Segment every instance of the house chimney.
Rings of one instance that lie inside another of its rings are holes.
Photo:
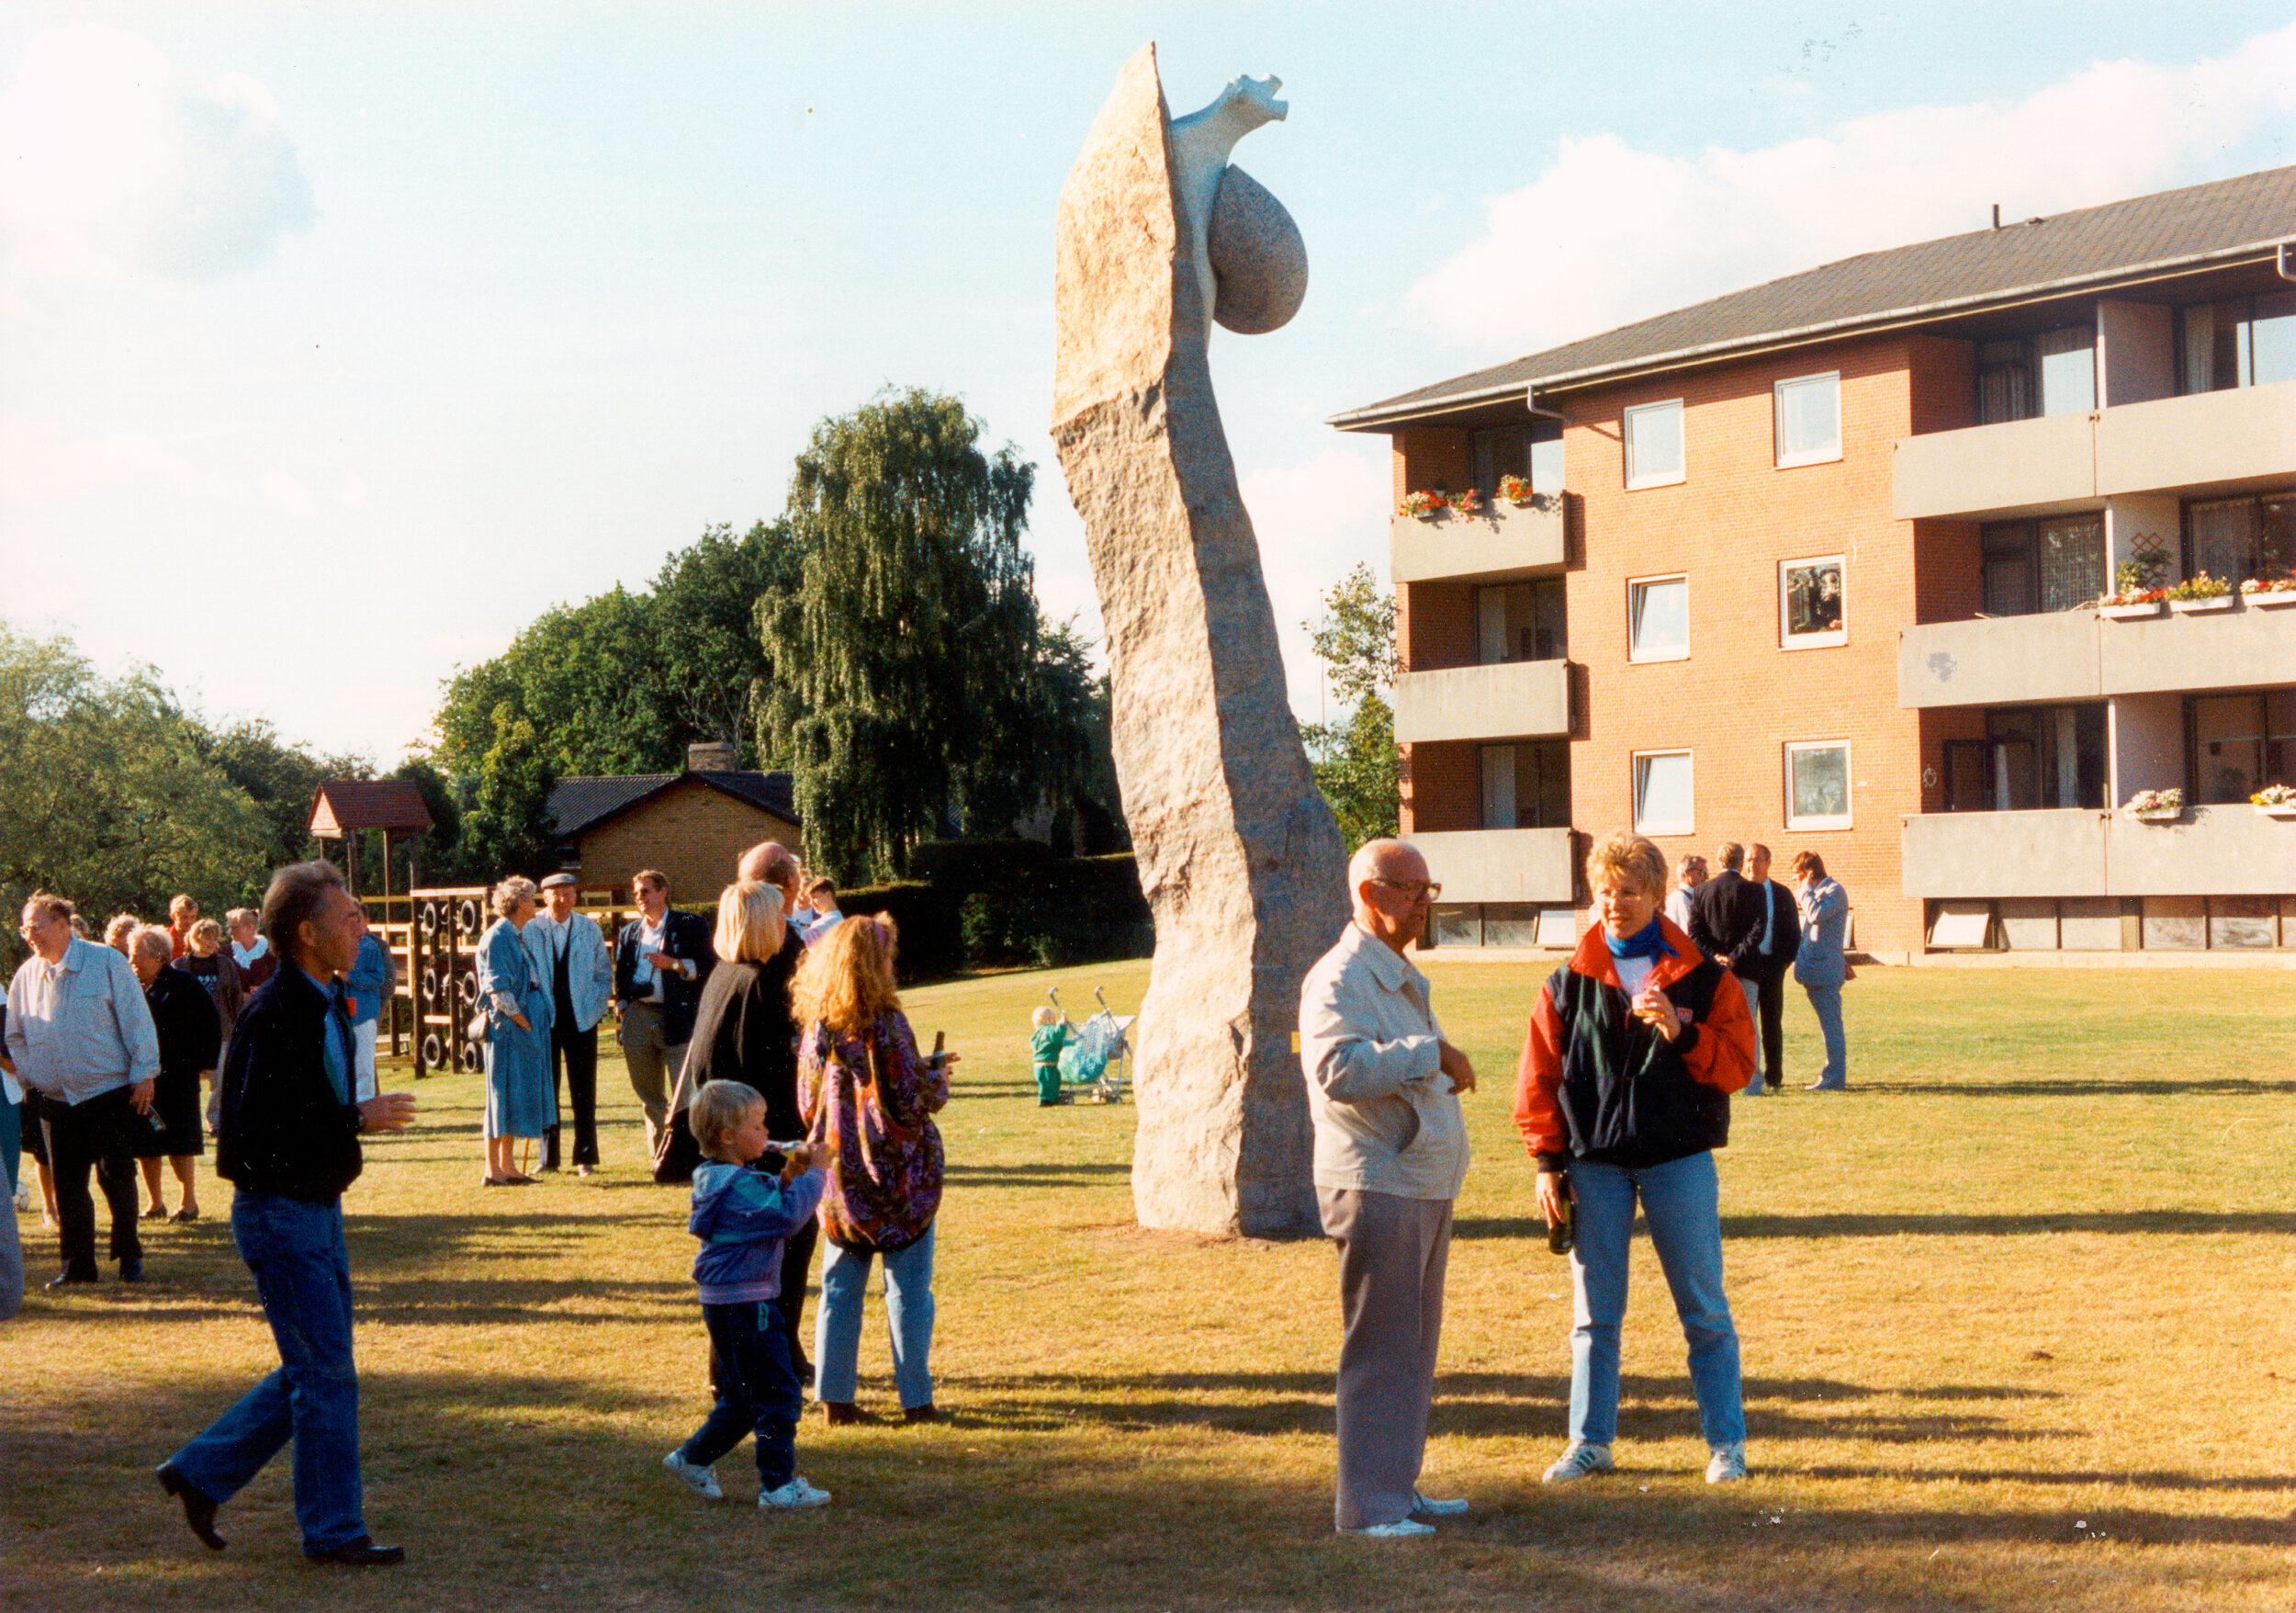
[[[687,747],[687,769],[692,772],[727,773],[737,771],[738,755],[737,743],[730,740],[713,740],[692,743]]]
[[[1999,204],[1998,202],[1992,205],[1992,228],[1997,231],[2001,228]]]

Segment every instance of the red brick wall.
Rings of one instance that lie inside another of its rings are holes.
[[[1480,829],[1480,744],[1473,742],[1440,742],[1401,746],[1401,802],[1400,822],[1403,834]]]
[[[1466,431],[1455,429],[1423,429],[1400,432],[1393,438],[1394,500],[1398,507],[1406,491],[1442,487],[1457,492],[1469,487],[1472,478],[1471,439]]]
[[[1424,671],[1475,665],[1478,648],[1472,584],[1437,581],[1402,584],[1397,588],[1399,651],[1405,671]]]

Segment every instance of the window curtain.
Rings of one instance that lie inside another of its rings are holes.
[[[2235,584],[2254,575],[2255,537],[2258,505],[2254,500],[2241,499],[2193,504],[2189,510],[2190,536],[2188,576],[2205,571],[2213,578]]]
[[[2183,363],[2182,391],[2187,395],[2201,393],[2213,389],[2214,358],[2214,307],[2206,304],[2189,307],[2183,310]]]
[[[2042,388],[2042,414],[2048,415],[2084,412],[2096,409],[2093,325],[2063,327],[2039,333],[2037,344]]]
[[[2043,612],[2077,609],[2091,603],[2104,592],[2102,562],[2101,524],[2094,516],[2047,522],[2042,526],[2041,570]]]

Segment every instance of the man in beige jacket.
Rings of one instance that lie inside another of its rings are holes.
[[[1431,1500],[1418,1491],[1439,1340],[1453,1203],[1462,1184],[1469,1153],[1459,1097],[1476,1084],[1466,1055],[1444,1040],[1430,1006],[1429,983],[1404,954],[1423,931],[1436,894],[1421,854],[1403,841],[1368,841],[1352,858],[1348,876],[1354,920],[1303,983],[1299,1033],[1314,1140],[1313,1174],[1323,1228],[1338,1244],[1344,1329],[1337,1385],[1338,1468],[1335,1522],[1339,1532],[1398,1540],[1434,1533],[1424,1518],[1465,1513],[1466,1500]]]

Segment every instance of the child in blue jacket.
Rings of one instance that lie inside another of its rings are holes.
[[[827,1181],[805,1145],[792,1145],[777,1176],[756,1164],[769,1152],[765,1100],[753,1088],[739,1082],[712,1081],[702,1086],[690,1109],[690,1125],[705,1160],[693,1172],[690,1231],[703,1242],[694,1267],[706,1328],[713,1347],[715,1405],[699,1430],[663,1460],[666,1470],[708,1500],[724,1499],[711,1467],[753,1430],[760,1483],[758,1506],[774,1512],[825,1506],[832,1497],[794,1472],[794,1430],[804,1406],[779,1309],[783,1240],[815,1214]]]

